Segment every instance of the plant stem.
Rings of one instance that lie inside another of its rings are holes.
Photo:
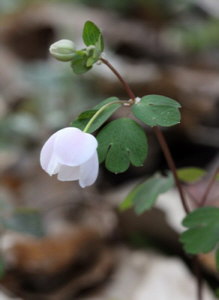
[[[198,300],[202,300],[203,299],[202,295],[203,297],[202,291],[203,281],[201,269],[200,265],[197,254],[196,256],[193,257],[193,261],[194,273],[196,277],[197,283],[197,298]]]
[[[107,65],[110,70],[115,74],[124,87],[124,89],[125,89],[127,93],[131,100],[132,98],[134,104],[135,99],[135,96],[127,82],[126,82],[117,70],[112,66],[110,62],[103,58],[100,58],[100,62],[101,61],[106,65]]]
[[[219,168],[218,166],[213,173],[209,181],[205,191],[203,195],[199,204],[200,207],[204,206],[204,204],[205,204],[210,191],[212,187],[216,180],[217,174],[218,176]]]
[[[178,190],[180,196],[181,202],[186,213],[187,215],[190,211],[185,198],[184,192],[181,185],[180,181],[178,177],[175,164],[164,136],[162,132],[159,127],[155,126],[153,129],[157,137],[159,143],[163,152],[169,167],[173,174],[176,186]],[[128,95],[133,102],[134,105],[135,101],[135,96],[127,82],[126,82],[120,74],[106,59],[102,58],[100,60],[107,66],[109,67],[111,71],[112,71],[122,84],[124,87]],[[197,256],[194,256],[194,263],[195,273],[197,280],[197,300],[202,300],[202,277],[200,269],[200,267]]]
[[[162,132],[159,127],[155,126],[157,127],[153,127],[153,129],[156,135],[163,152],[169,167],[173,174],[176,186],[178,190],[181,200],[183,207],[186,213],[188,214],[189,212],[190,211],[186,201],[183,189],[178,177],[175,164],[164,136]]]
[[[85,127],[83,131],[86,132],[88,132],[89,129],[92,124],[95,120],[105,109],[114,104],[124,104],[124,101],[119,101],[119,100],[117,101],[113,101],[109,103],[107,103],[104,105],[94,114]]]

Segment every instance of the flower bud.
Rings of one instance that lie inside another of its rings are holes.
[[[63,39],[61,40],[56,42],[51,45],[49,49],[51,55],[55,58],[60,61],[71,61],[73,58],[75,54],[75,48],[74,44],[71,40]]]

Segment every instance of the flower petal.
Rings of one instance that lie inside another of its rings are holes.
[[[77,128],[71,127],[67,127],[57,132],[57,137],[55,140],[54,148],[54,152],[57,157],[60,164],[71,166],[78,166],[82,164],[88,160],[93,154],[96,150],[97,146],[97,142],[96,138],[92,135],[84,132]]]
[[[95,152],[91,158],[88,161],[81,165],[80,170],[80,174],[79,183],[82,188],[89,186],[93,184],[97,178],[99,169],[99,165],[98,158],[96,150]]]
[[[58,173],[58,180],[63,181],[72,181],[77,180],[79,179],[80,167],[76,167],[66,166],[62,165],[60,168],[60,169]]]
[[[40,154],[40,162],[41,166],[50,176],[57,173],[59,169],[59,164],[55,155],[54,154],[54,145],[56,138],[56,133],[54,133],[46,142],[43,147]]]

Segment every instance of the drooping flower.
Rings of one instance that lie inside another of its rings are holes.
[[[43,169],[50,175],[58,174],[57,176],[58,180],[63,181],[73,181],[78,180],[81,187],[91,186],[95,181],[98,175],[99,165],[97,153],[97,146],[98,144],[96,139],[93,135],[84,132],[77,128],[72,127],[68,127],[58,131],[51,136],[46,142],[43,147],[41,151],[40,158],[40,162]]]

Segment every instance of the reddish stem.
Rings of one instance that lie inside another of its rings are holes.
[[[167,144],[163,134],[159,127],[153,127],[153,129],[156,135],[163,152],[167,161],[169,167],[173,174],[176,186],[180,195],[181,201],[184,209],[187,214],[190,212],[188,205],[185,198],[184,192],[182,188],[182,186],[178,177],[175,164],[170,152],[169,148]]]
[[[200,265],[197,254],[196,256],[193,257],[193,264],[194,270],[193,270],[196,277],[197,287],[197,298],[198,300],[202,300],[203,298],[202,288],[203,284],[203,279]]]
[[[108,66],[111,71],[115,74],[124,87],[124,89],[125,89],[127,93],[131,100],[132,98],[134,104],[135,99],[135,96],[127,82],[126,82],[117,70],[112,66],[110,62],[103,58],[99,59],[106,65]]]
[[[187,215],[190,212],[189,208],[186,201],[183,190],[178,177],[175,164],[164,136],[162,132],[159,127],[154,127],[153,129],[156,135],[163,152],[166,159],[169,167],[173,174],[176,186],[178,190],[182,204]],[[102,58],[100,60],[111,69],[111,70],[116,76],[122,84],[124,87],[128,95],[132,100],[134,105],[135,97],[135,96],[127,82],[126,82],[120,74],[106,59]],[[196,270],[197,286],[197,298],[198,300],[202,300],[202,278],[200,266],[197,258],[196,256],[194,257],[195,263],[194,261],[194,266]]]

